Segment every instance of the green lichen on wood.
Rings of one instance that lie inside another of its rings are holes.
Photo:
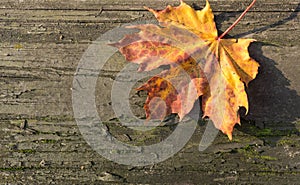
[[[244,155],[244,156],[248,158],[252,158],[253,160],[253,158],[258,159],[265,161],[274,161],[279,160],[275,157],[274,157],[266,155],[261,155],[261,153],[256,150],[255,150],[254,146],[248,145],[244,147],[237,150],[239,154],[240,153]]]
[[[23,153],[26,154],[24,153],[29,154],[36,153],[36,150],[32,149],[21,149],[16,152],[21,153]]]

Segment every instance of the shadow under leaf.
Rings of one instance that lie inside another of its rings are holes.
[[[264,56],[262,51],[263,43],[255,42],[249,48],[249,52],[252,58],[259,62],[260,65],[259,72],[255,80],[250,83],[247,91],[249,102],[249,112],[242,122],[243,127],[238,127],[238,129],[244,132],[264,139],[267,137],[272,138],[272,143],[277,143],[275,142],[284,136],[290,136],[291,134],[295,134],[299,135],[299,132],[294,123],[300,119],[300,97],[295,90],[289,88],[290,82],[276,66],[276,62]],[[253,125],[257,127],[257,130],[253,129]]]
[[[277,62],[265,56],[264,55],[262,48],[267,45],[261,42],[255,42],[250,45],[249,50],[250,56],[260,64],[259,72],[255,80],[250,83],[247,91],[249,102],[249,111],[248,115],[242,117],[242,126],[237,126],[236,128],[241,131],[259,138],[272,145],[276,144],[278,140],[285,136],[289,136],[292,134],[300,135],[300,131],[296,128],[295,123],[300,120],[300,97],[295,90],[289,88],[290,84],[289,80],[284,75],[276,66]],[[250,34],[266,31],[267,30],[284,24],[287,22],[297,18],[300,8],[300,2],[293,12],[287,17],[274,23],[239,34],[234,36],[234,38],[240,38]],[[216,17],[216,23],[220,26],[224,20],[227,14],[223,13]],[[241,110],[241,116],[245,111]],[[233,37],[229,35],[226,37]]]

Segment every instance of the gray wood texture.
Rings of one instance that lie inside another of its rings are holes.
[[[83,54],[91,43],[107,31],[123,24],[139,20],[149,20],[154,18],[150,13],[144,10],[143,5],[156,9],[162,9],[168,4],[177,5],[179,1],[163,0],[144,1],[132,0],[69,0],[65,1],[51,0],[1,0],[0,5],[0,153],[0,184],[84,184],[155,184],[275,184],[299,184],[300,174],[300,141],[299,137],[300,121],[300,68],[299,64],[300,52],[300,3],[295,0],[283,0],[279,1],[267,0],[258,1],[256,5],[229,34],[235,38],[246,37],[258,40],[249,49],[250,53],[261,65],[259,74],[255,80],[249,84],[248,90],[250,105],[249,115],[244,118],[241,126],[237,126],[234,132],[234,139],[231,143],[221,132],[211,146],[203,152],[198,152],[198,146],[205,127],[204,123],[199,125],[193,137],[179,153],[165,161],[151,166],[137,167],[121,165],[105,159],[91,148],[83,138],[73,117],[72,100],[72,83],[77,66]],[[125,62],[122,56],[116,53],[105,68],[105,74],[98,78],[96,97],[99,114],[104,118],[105,124],[117,139],[138,144],[151,144],[163,139],[172,132],[172,126],[164,126],[151,133],[134,132],[124,128],[116,120],[110,105],[110,90],[114,78]],[[215,19],[220,32],[225,30],[251,2],[242,0],[226,1],[211,0],[211,5],[215,13]],[[146,96],[132,93],[131,103],[134,111],[139,117],[143,115],[142,106]],[[189,1],[187,3],[198,9],[204,6],[205,1]]]

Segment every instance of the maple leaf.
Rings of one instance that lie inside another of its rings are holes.
[[[147,119],[162,119],[167,115],[173,113],[177,113],[181,119],[191,111],[196,100],[202,96],[202,103],[203,117],[209,117],[213,122],[215,126],[228,136],[231,141],[234,124],[240,124],[240,118],[238,112],[240,107],[245,107],[247,114],[248,110],[248,104],[247,95],[245,89],[249,82],[255,78],[258,70],[259,64],[248,55],[248,47],[254,39],[223,39],[223,37],[234,25],[219,37],[214,20],[214,16],[208,0],[206,6],[201,10],[195,10],[181,0],[180,5],[176,7],[168,6],[164,10],[158,11],[145,7],[148,10],[153,13],[156,18],[160,23],[160,26],[149,24],[128,27],[138,29],[141,31],[126,36],[118,42],[110,45],[117,47],[127,60],[140,65],[139,71],[148,71],[164,65],[168,65],[170,69],[165,70],[137,89],[148,91],[148,96],[144,107]],[[235,25],[246,12],[246,10],[235,23]],[[254,0],[247,10],[256,2]]]

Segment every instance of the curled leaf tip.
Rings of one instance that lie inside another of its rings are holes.
[[[230,141],[232,141],[232,135],[233,134],[229,133],[227,135]]]

